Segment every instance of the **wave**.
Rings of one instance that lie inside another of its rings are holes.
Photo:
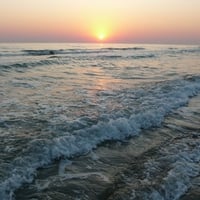
[[[180,50],[180,53],[193,53],[200,52],[200,48],[194,48],[192,49],[184,49]]]
[[[28,62],[17,63],[6,65],[0,65],[0,71],[4,71],[7,72],[11,70],[11,69],[18,70],[23,69],[27,69],[38,66],[51,65],[56,64],[60,64],[59,60],[47,59],[49,60],[45,59],[43,60]],[[64,62],[62,59],[61,63],[64,64]]]
[[[65,49],[55,50],[51,49],[35,50],[22,50],[22,52],[28,54],[28,55],[37,56],[51,55],[66,54],[83,54],[100,53],[106,53],[112,51],[119,51],[136,50],[145,50],[145,48],[139,47],[133,47],[131,48],[109,48],[91,49]]]
[[[17,70],[24,69],[28,69],[33,67],[49,65],[58,64],[65,64],[65,59],[61,59],[65,57],[62,57],[58,56],[54,55],[47,58],[48,59],[34,61],[30,62],[26,62],[10,64],[0,64],[0,71],[4,71],[7,72],[11,70],[12,69]],[[139,59],[152,58],[157,57],[153,54],[150,54],[146,55],[134,55],[125,57],[120,55],[95,55],[96,58],[107,59],[118,59],[122,58],[135,59]],[[88,57],[87,59],[92,59]]]
[[[8,51],[5,52],[1,51],[0,54],[1,57],[8,56],[8,57],[13,56],[22,56],[26,55],[35,56],[52,56],[66,54],[66,55],[71,54],[96,54],[101,53],[120,52],[120,53],[123,51],[131,51],[136,52],[134,51],[142,52],[149,49],[142,47],[106,47],[104,48],[82,48],[56,49],[38,49],[40,50],[32,49],[26,49],[19,51],[14,52]],[[200,47],[196,46],[198,47],[188,47],[182,48],[170,47],[163,53],[172,53],[179,54],[192,53],[196,53],[200,52]]]
[[[0,183],[0,199],[5,200],[12,200],[15,190],[25,183],[29,183],[33,181],[37,169],[49,164],[54,160],[63,157],[68,158],[84,154],[95,148],[100,144],[106,141],[119,140],[124,140],[125,138],[140,134],[141,130],[160,126],[166,115],[176,109],[186,104],[192,96],[197,95],[200,91],[200,77],[191,77],[185,77],[182,79],[161,82],[149,88],[134,90],[128,89],[123,91],[119,91],[118,95],[125,101],[122,104],[128,100],[125,97],[133,101],[133,103],[137,102],[137,97],[139,98],[140,108],[138,106],[131,108],[131,113],[121,113],[118,115],[117,113],[103,114],[99,118],[97,122],[87,126],[80,126],[80,129],[71,130],[70,132],[64,131],[56,137],[49,139],[35,139],[27,143],[27,147],[23,149],[20,156],[16,157],[10,165],[10,169],[9,176]],[[98,95],[104,96],[104,93]]]
[[[169,47],[170,53],[177,54],[185,54],[190,53],[188,54],[193,53],[199,53],[200,52],[200,48],[198,47],[194,48],[185,48],[181,49],[175,48],[170,48]]]
[[[157,57],[153,54],[149,54],[145,55],[136,55],[128,56],[128,58],[137,59],[143,59],[148,58],[152,58]]]
[[[60,49],[62,50],[50,50],[46,49],[44,50],[25,50],[21,51],[24,52],[28,54],[29,55],[36,56],[49,55],[62,54],[64,50]]]
[[[18,67],[23,68],[27,68],[28,67],[28,63],[14,63],[16,64],[4,65],[0,65],[0,69],[5,69],[16,68],[20,68]]]
[[[112,187],[113,191],[109,193],[109,199],[120,199],[135,200],[139,199],[146,200],[177,200],[188,191],[191,187],[191,183],[193,178],[197,177],[200,173],[200,168],[199,164],[200,160],[200,151],[199,140],[194,140],[191,136],[191,132],[186,133],[185,131],[183,137],[176,137],[168,141],[155,148],[155,147],[141,155],[137,157],[125,170],[121,172],[115,180]],[[115,187],[119,185],[120,183],[120,187]]]
[[[150,186],[151,185],[145,186],[151,188],[149,192],[143,191],[141,199],[150,199],[146,197],[148,196],[153,200],[160,199],[164,199],[168,200],[172,199],[176,200],[180,198],[190,187],[192,178],[198,176],[200,172],[199,164],[200,160],[200,154],[199,141],[195,141],[191,139],[187,138],[188,139],[182,138],[184,139],[178,139],[181,141],[173,142],[176,144],[171,144],[167,147],[162,147],[159,153],[163,156],[161,158],[149,160],[147,163],[145,163],[147,169],[146,173],[149,180],[151,177],[155,177],[155,174],[161,174],[166,163],[171,163],[170,169],[160,182]],[[190,147],[191,143],[193,146],[193,148]]]
[[[122,48],[124,47],[120,48],[116,48],[110,47],[112,48],[102,48],[103,50],[116,51],[121,51],[134,50],[145,50],[145,48],[143,47],[128,47]]]
[[[94,49],[69,49],[63,50],[65,49],[62,49],[58,50],[24,50],[22,51],[29,55],[34,56],[43,56],[48,55],[52,56],[62,54],[67,54],[65,55],[72,54],[89,54],[102,53],[106,53],[109,51]]]
[[[101,56],[97,56],[98,58],[105,59],[110,59],[123,58],[123,56],[117,55],[105,55]]]
[[[134,55],[128,56],[114,55],[103,55],[97,56],[98,58],[105,59],[109,59],[122,58],[137,59],[138,59],[153,58],[157,56],[153,54],[145,54],[147,55],[143,54],[145,55]]]

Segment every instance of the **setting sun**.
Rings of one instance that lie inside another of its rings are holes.
[[[199,44],[200,38],[200,14],[199,16],[200,1],[196,0],[170,0],[166,1],[154,0],[149,1],[145,0],[108,0],[93,0],[95,1],[87,0],[60,0],[56,1],[52,0],[40,1],[31,0],[27,1],[0,0],[1,4],[0,9],[0,42],[66,42],[98,42],[115,43],[119,42],[126,43],[168,43]]]
[[[114,32],[113,27],[107,22],[108,23],[104,23],[104,25],[101,25],[97,26],[99,25],[94,26],[94,36],[96,39],[97,40],[101,42],[106,41],[108,41],[109,36],[110,38],[111,32]]]
[[[95,42],[96,41],[103,42],[108,42],[112,34],[116,33],[116,29],[113,21],[112,18],[97,17],[96,19],[92,19],[92,20],[89,24],[88,28],[88,32],[91,32],[91,35]]]
[[[98,35],[98,39],[101,41],[103,41],[105,38],[106,37],[104,33],[99,33]]]

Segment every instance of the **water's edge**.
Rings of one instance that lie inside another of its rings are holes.
[[[122,141],[105,143],[86,155],[71,159],[62,159],[49,166],[49,167],[38,171],[38,176],[33,183],[22,188],[16,192],[16,200],[23,200],[32,198],[41,200],[49,198],[58,199],[85,199],[124,200],[133,199],[137,200],[142,199],[161,200],[159,199],[172,200],[179,199],[184,200],[188,200],[192,197],[199,198],[198,188],[195,188],[195,180],[199,176],[200,170],[199,164],[200,160],[200,127],[199,123],[200,117],[200,95],[191,99],[188,106],[180,108],[172,114],[166,117],[160,128],[154,128],[144,131],[141,135]]]

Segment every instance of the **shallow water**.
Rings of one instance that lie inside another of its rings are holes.
[[[199,198],[198,180],[200,169],[199,163],[200,161],[200,127],[199,123],[200,117],[200,95],[191,100],[188,106],[180,108],[165,119],[160,128],[152,128],[149,130],[145,130],[139,135],[122,141],[106,142],[99,146],[88,154],[69,159],[64,159],[58,160],[47,167],[38,171],[38,175],[32,184],[26,185],[16,193],[16,199],[97,199],[118,199],[122,200],[133,199],[180,199],[182,200]]]
[[[200,104],[198,95],[200,91],[200,63],[199,59],[200,51],[199,46],[133,45],[114,44],[110,45],[88,44],[0,44],[0,107],[1,111],[0,120],[0,199],[116,199],[179,199],[185,194],[190,196],[195,190],[195,181],[199,175],[199,108]]]

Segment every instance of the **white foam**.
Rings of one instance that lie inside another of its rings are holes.
[[[188,142],[190,142],[189,139],[182,139],[178,144],[172,144],[168,147],[162,149],[161,151],[163,155],[160,159],[150,161],[150,159],[146,164],[147,171],[146,174],[148,179],[150,178],[149,174],[153,173],[153,174],[157,171],[159,174],[159,169],[163,163],[169,163],[171,166],[171,168],[163,179],[160,186],[155,188],[152,188],[152,192],[148,194],[146,193],[143,195],[151,196],[151,200],[158,200],[162,199],[169,200],[178,200],[189,188],[191,184],[191,179],[199,175],[200,173],[200,168],[199,164],[200,160],[200,145],[198,141],[197,142],[191,141],[195,147],[193,149],[189,148]],[[147,197],[143,199],[148,199]]]
[[[114,117],[112,112],[109,120],[100,121],[97,123],[82,129],[73,131],[70,133],[63,133],[63,135],[52,139],[35,139],[29,143],[26,149],[22,152],[21,157],[17,157],[12,164],[13,165],[10,177],[0,183],[0,199],[5,200],[12,199],[14,190],[20,187],[24,183],[30,183],[33,179],[37,168],[47,165],[53,160],[62,156],[67,158],[86,153],[97,147],[98,144],[107,140],[122,140],[127,137],[139,134],[141,129],[147,129],[155,126],[159,126],[163,120],[166,114],[175,109],[186,104],[191,96],[195,96],[200,89],[200,81],[198,77],[191,80],[179,80],[158,84],[149,90],[142,90],[134,93],[134,91],[126,91],[125,95],[140,95],[140,100],[144,104],[138,109],[133,108],[133,112],[131,116],[125,115],[121,117]],[[61,164],[60,172],[63,176],[64,170],[64,165]],[[181,187],[185,190],[181,183],[177,183],[177,187]],[[169,175],[169,182],[174,177]]]

